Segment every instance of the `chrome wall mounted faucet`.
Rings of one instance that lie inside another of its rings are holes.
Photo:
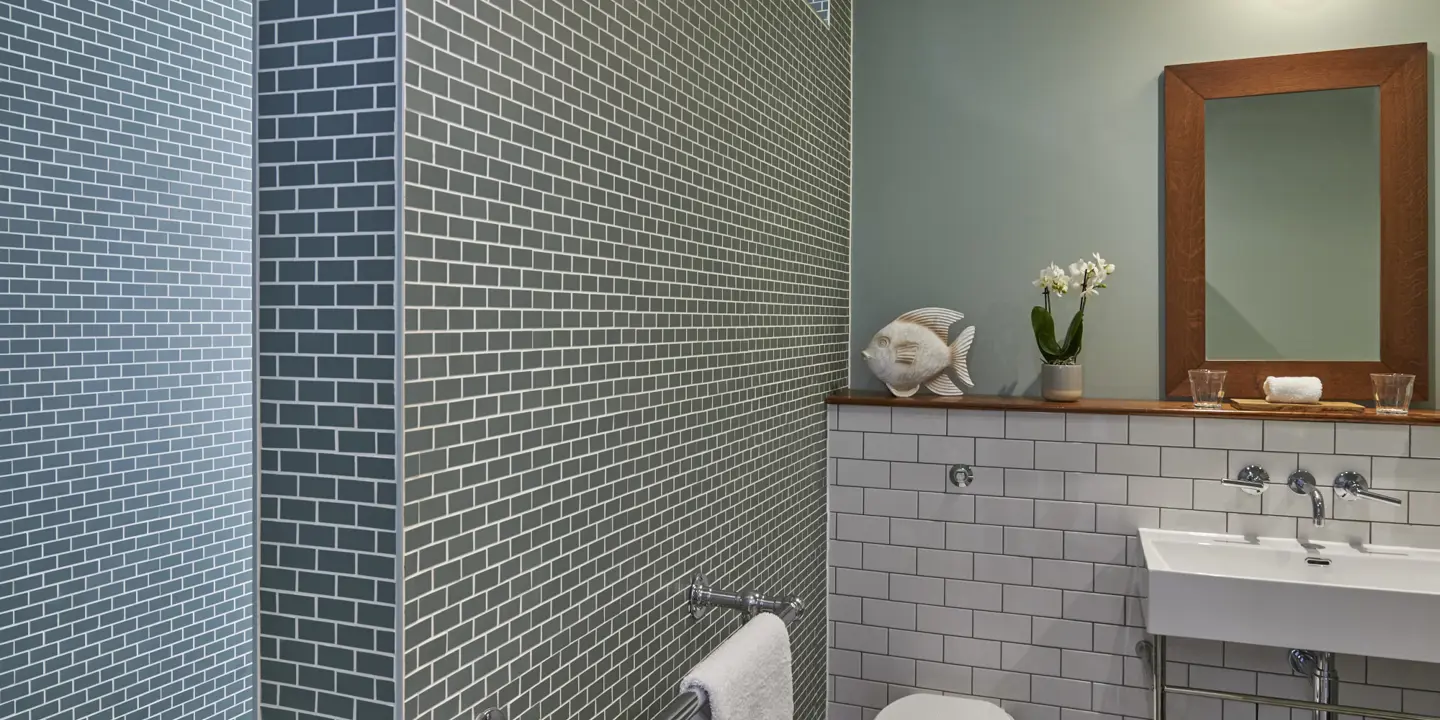
[[[1316,484],[1313,474],[1305,470],[1296,470],[1289,475],[1287,485],[1295,494],[1308,495],[1312,506],[1312,522],[1315,527],[1323,527],[1325,523],[1325,503],[1323,494]]]
[[[1336,476],[1334,485],[1337,497],[1352,501],[1359,497],[1388,504],[1398,506],[1402,504],[1401,499],[1371,491],[1367,480],[1361,473],[1354,471],[1345,471]]]

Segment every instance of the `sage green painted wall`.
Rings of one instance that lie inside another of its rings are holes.
[[[1206,348],[1208,359],[1251,360],[1261,359],[1372,361],[1380,360],[1379,324],[1380,290],[1379,91],[1374,87],[1205,100],[1206,264]]]
[[[1039,299],[1029,283],[1050,260],[1063,264],[1098,250],[1119,267],[1110,287],[1090,304],[1083,361],[1089,397],[1154,398],[1161,396],[1161,259],[1163,255],[1160,74],[1170,64],[1415,42],[1440,48],[1440,0],[858,0],[855,11],[853,89],[852,385],[880,387],[857,355],[875,331],[905,310],[936,304],[961,310],[978,329],[970,363],[978,394],[1038,395],[1039,359],[1028,324],[1028,310]],[[1061,306],[1059,321],[1067,323],[1074,299]],[[1435,256],[1432,218],[1432,276]]]

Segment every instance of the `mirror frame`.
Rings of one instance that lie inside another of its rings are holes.
[[[1227,396],[1263,398],[1262,383],[1270,375],[1320,376],[1329,400],[1372,400],[1370,372],[1415,374],[1414,401],[1429,399],[1429,183],[1428,50],[1424,43],[1167,66],[1164,73],[1165,387],[1171,397],[1189,397],[1188,369],[1205,368],[1228,371]],[[1207,360],[1205,343],[1205,99],[1378,86],[1380,113],[1380,361]]]

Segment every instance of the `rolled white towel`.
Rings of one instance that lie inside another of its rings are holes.
[[[1277,377],[1271,376],[1266,379],[1263,386],[1267,402],[1278,403],[1314,404],[1320,402],[1323,389],[1322,381],[1317,377]]]
[[[681,690],[700,690],[707,699],[708,719],[713,720],[791,720],[793,716],[792,660],[787,627],[778,616],[768,613],[759,613],[724,641],[681,680]]]

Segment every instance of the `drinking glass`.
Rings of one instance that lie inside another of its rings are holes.
[[[1413,389],[1414,375],[1390,373],[1371,374],[1376,413],[1384,415],[1407,415]]]
[[[1202,369],[1193,369],[1188,372],[1194,407],[1198,409],[1220,409],[1224,396],[1224,387],[1227,371]]]

